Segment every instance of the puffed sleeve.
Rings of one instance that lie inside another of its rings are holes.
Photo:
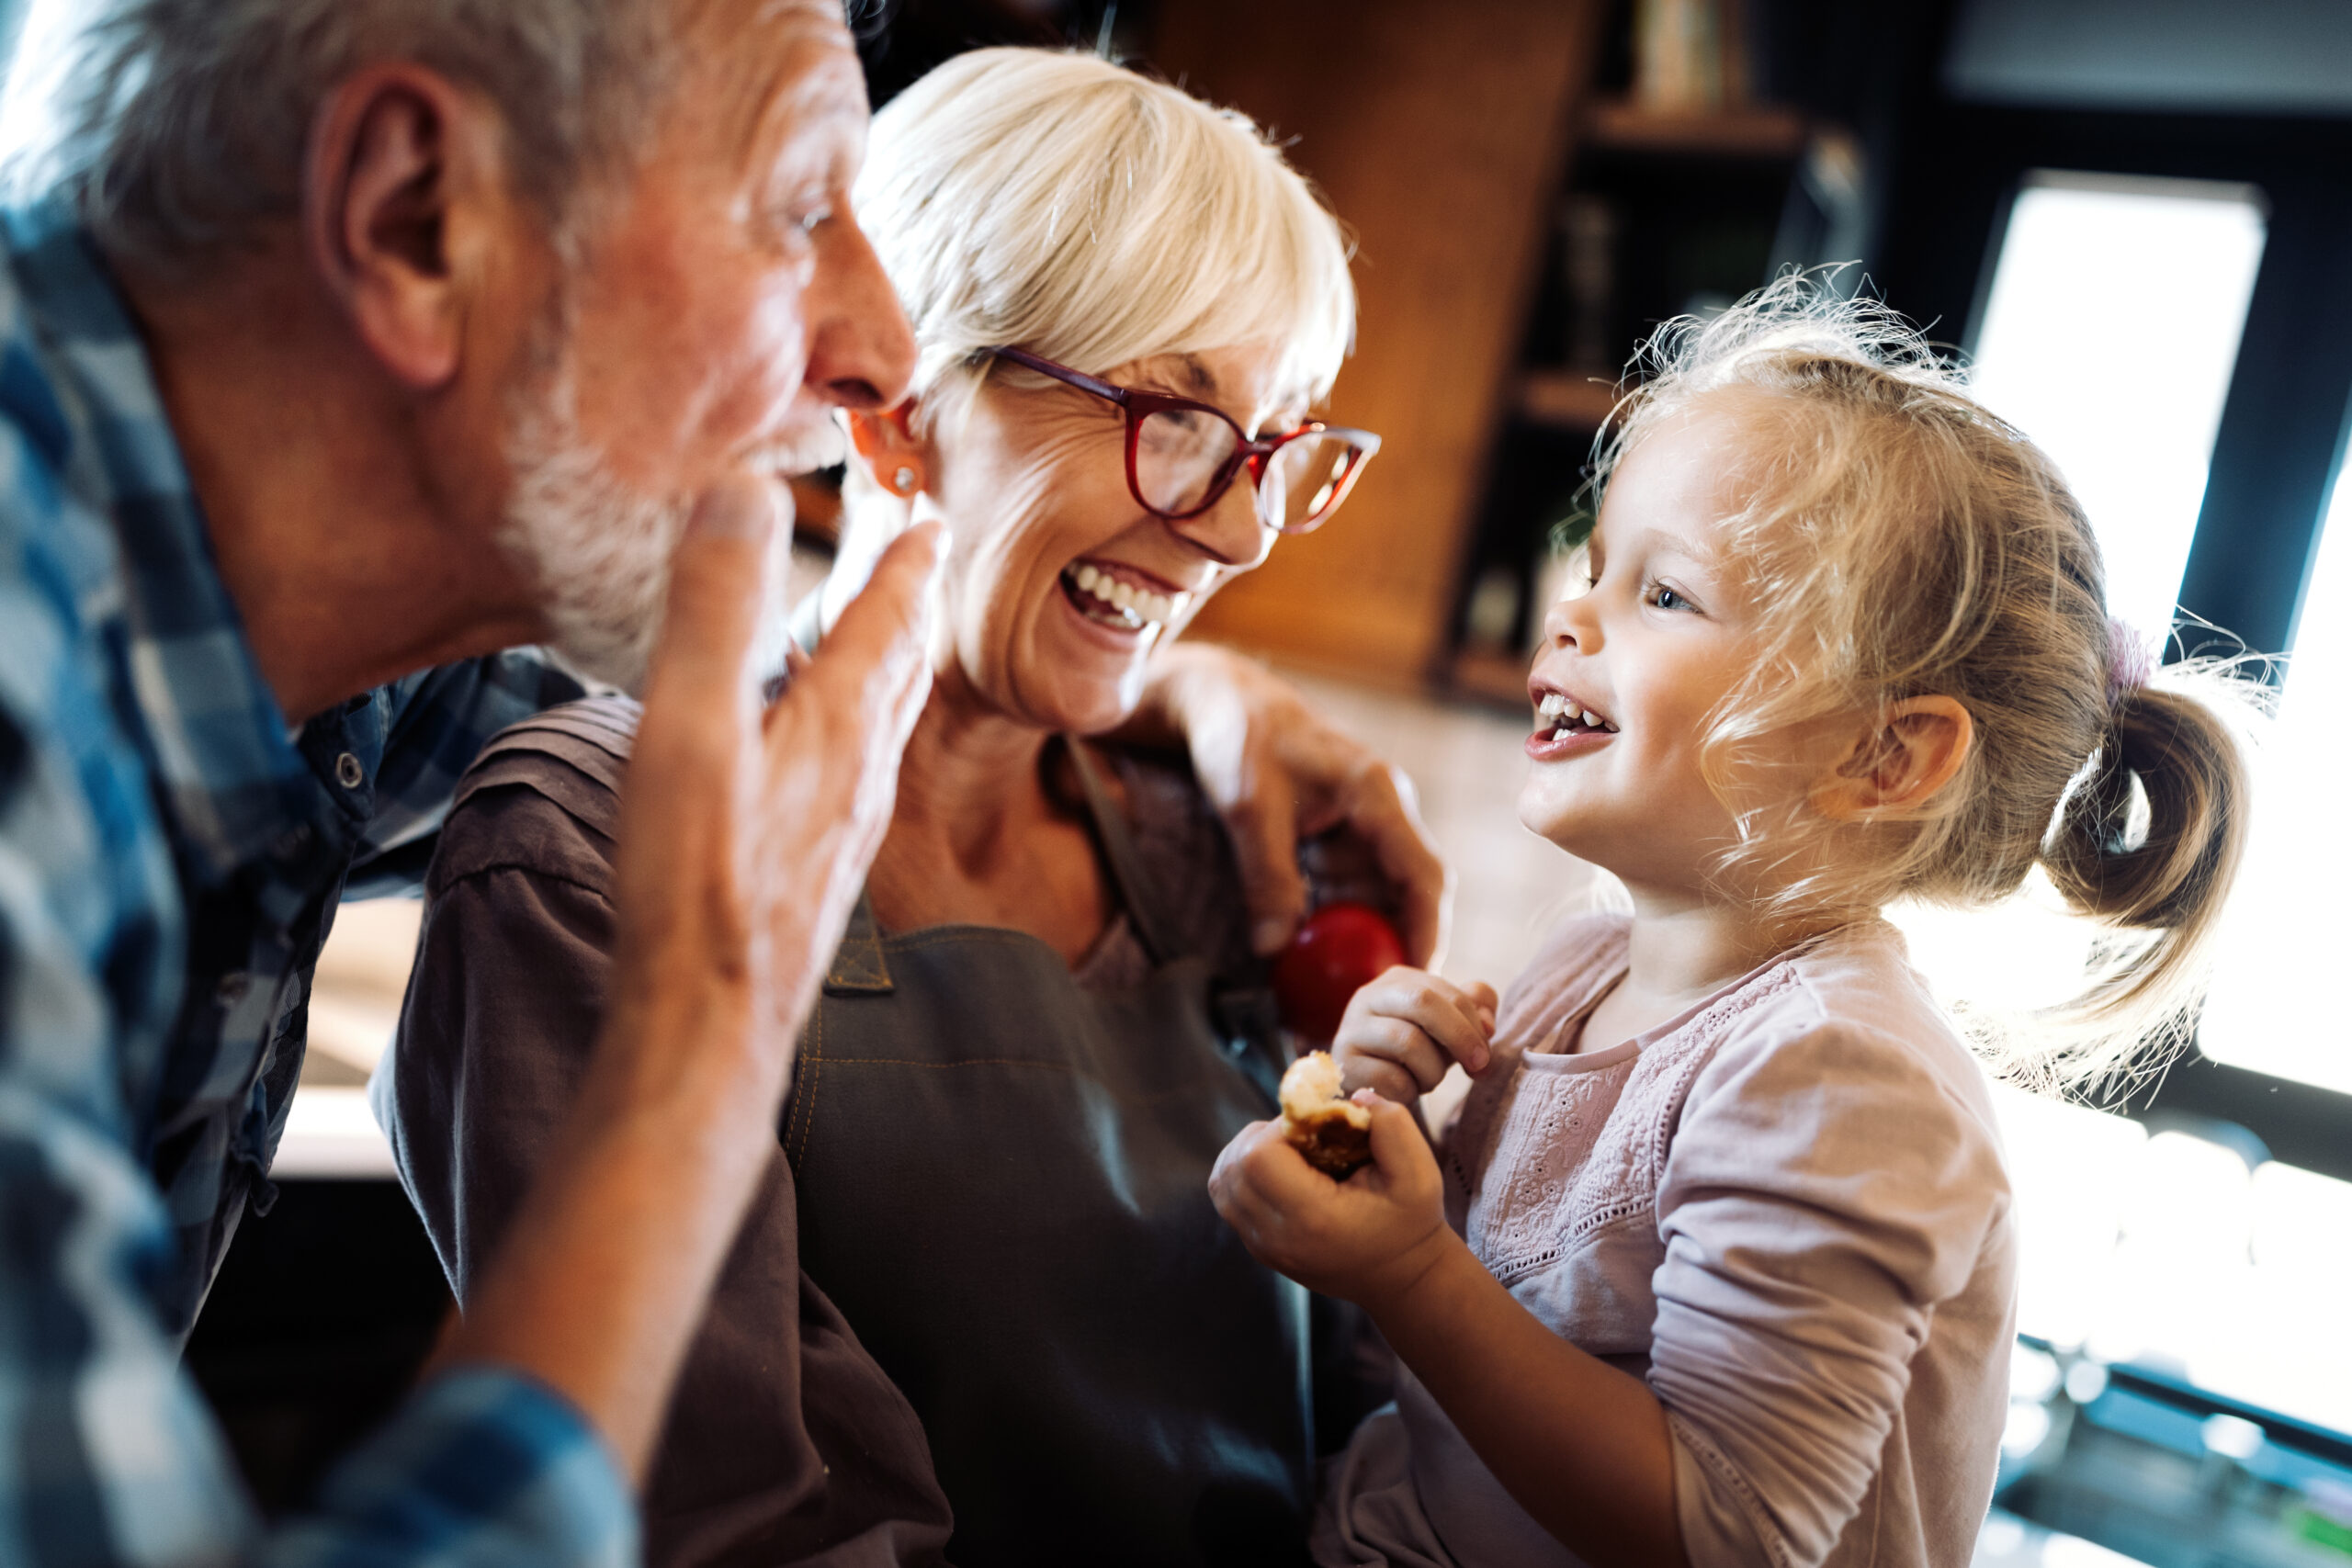
[[[1666,1256],[1653,1280],[1657,1303],[1650,1379],[1676,1438],[1678,1512],[1692,1568],[1811,1568],[1826,1558],[1871,1488],[1937,1308],[1969,1286],[2008,1199],[1996,1135],[1934,1063],[1907,1043],[1869,1027],[1814,1020],[1730,1041],[1694,1081],[1668,1150],[1657,1202]]]

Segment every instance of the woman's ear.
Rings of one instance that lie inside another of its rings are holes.
[[[888,411],[845,410],[852,446],[877,485],[890,493],[909,498],[922,491],[927,485],[923,446],[911,431],[915,401],[910,397]]]
[[[1973,722],[1965,705],[1947,695],[1925,695],[1896,702],[1879,713],[1875,727],[1860,737],[1839,762],[1812,791],[1813,805],[1835,820],[1858,821],[1882,816],[1903,816],[1925,805],[1958,773],[1973,746]]]

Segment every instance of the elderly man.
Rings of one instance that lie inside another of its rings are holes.
[[[763,712],[754,656],[779,529],[774,476],[807,460],[834,408],[891,404],[910,374],[909,331],[844,202],[866,119],[860,72],[835,0],[82,0],[31,17],[9,93],[12,203],[0,221],[0,1561],[35,1562],[622,1561],[633,1551],[631,1504],[681,1353],[773,1143],[794,1036],[889,811],[898,750],[922,696],[922,603],[937,543],[930,527],[899,541],[815,661]],[[175,1355],[243,1212],[268,1203],[267,1168],[301,1059],[310,969],[342,895],[401,885],[423,867],[452,781],[489,733],[581,686],[529,641],[647,695],[616,877],[621,942],[608,1020],[567,1133],[424,1384],[390,1427],[330,1479],[311,1519],[265,1540]],[[1197,650],[1163,670],[1158,713],[1190,734],[1233,814],[1266,938],[1278,941],[1301,903],[1289,847],[1301,829],[1351,819],[1412,890],[1413,946],[1429,949],[1442,879],[1385,771],[1309,720],[1293,698],[1246,667]]]

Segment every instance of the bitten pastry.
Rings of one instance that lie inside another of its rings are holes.
[[[1341,1098],[1338,1063],[1327,1053],[1318,1051],[1302,1055],[1288,1067],[1280,1085],[1283,1134],[1313,1167],[1341,1181],[1370,1160],[1370,1110]]]

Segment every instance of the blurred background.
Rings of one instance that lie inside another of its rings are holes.
[[[1259,651],[1297,677],[1343,723],[1407,765],[1463,880],[1449,971],[1502,984],[1556,916],[1607,891],[1515,824],[1526,656],[1561,568],[1552,547],[1636,341],[1659,320],[1717,309],[1786,268],[1838,265],[1838,287],[1880,297],[1968,360],[1980,395],[2058,458],[2100,529],[2118,611],[2180,654],[2242,646],[2288,657],[2267,671],[2280,698],[2250,881],[2196,1049],[2157,1081],[2100,1107],[2001,1095],[2028,1241],[2019,1353],[1998,1502],[1980,1562],[2352,1565],[2352,1027],[2327,978],[2351,935],[2352,840],[2330,812],[2352,754],[2337,715],[2352,710],[2352,487],[2339,484],[2352,389],[2352,0],[903,0],[863,23],[876,105],[956,51],[1001,41],[1100,50],[1254,115],[1322,188],[1357,239],[1361,346],[1332,396],[1333,417],[1384,433],[1385,452],[1338,525],[1283,547],[1212,605],[1196,633]],[[348,909],[317,979],[310,1062],[280,1164],[277,1208],[247,1223],[188,1350],[266,1504],[283,1509],[400,1391],[448,1304],[360,1095],[395,1017],[416,924],[413,905]],[[1993,931],[1906,913],[1923,964],[1956,993],[2063,984],[2082,959],[2031,907]],[[802,570],[823,571],[831,514],[821,477],[801,492]]]

